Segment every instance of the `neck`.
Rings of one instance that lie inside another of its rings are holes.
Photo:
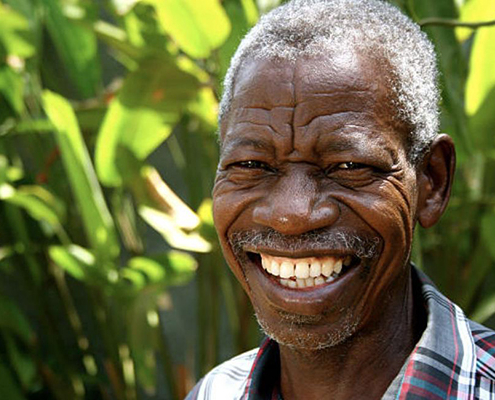
[[[302,350],[280,346],[281,368],[281,388],[284,400],[292,400],[303,399],[308,400],[330,398],[335,400],[344,399],[381,399],[390,384],[398,373],[419,339],[424,327],[424,308],[419,296],[413,293],[412,278],[409,271],[409,276],[404,287],[398,288],[384,307],[379,310],[371,319],[375,323],[361,330],[342,344],[323,350]]]

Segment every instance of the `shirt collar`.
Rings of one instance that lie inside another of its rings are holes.
[[[413,270],[420,283],[422,294],[427,311],[427,326],[415,348],[406,362],[405,372],[396,399],[447,399],[469,390],[469,384],[463,384],[474,375],[476,360],[474,343],[470,331],[467,319],[461,309],[441,294],[427,276],[415,268]],[[280,380],[280,360],[278,344],[273,340],[266,338],[261,345],[251,370],[243,400],[276,400],[280,397],[278,387]]]

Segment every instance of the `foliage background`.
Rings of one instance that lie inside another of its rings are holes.
[[[248,301],[223,263],[212,224],[210,193],[217,159],[216,116],[223,75],[239,40],[264,12],[277,5],[278,0],[1,0],[0,9],[0,392],[5,399],[181,399],[202,374],[224,359],[257,345],[260,337]],[[452,201],[445,217],[434,229],[417,231],[413,258],[453,300],[460,304],[470,317],[494,327],[495,299],[495,140],[495,27],[454,28],[459,24],[495,20],[495,3],[491,0],[395,0],[395,4],[422,25],[437,47],[441,72],[443,128],[456,141],[459,163]]]

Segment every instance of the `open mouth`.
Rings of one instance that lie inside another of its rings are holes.
[[[294,289],[304,289],[328,284],[334,281],[343,275],[352,268],[358,265],[362,261],[358,257],[349,255],[339,256],[329,256],[298,258],[291,258],[274,256],[263,253],[248,253],[249,258],[253,261],[271,277],[283,286]]]

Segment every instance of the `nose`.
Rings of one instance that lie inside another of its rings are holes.
[[[271,228],[283,234],[290,235],[296,235],[332,225],[338,219],[340,212],[338,204],[333,200],[322,195],[318,182],[308,171],[294,171],[279,178],[274,188],[258,203],[253,211],[253,218],[254,222]]]

